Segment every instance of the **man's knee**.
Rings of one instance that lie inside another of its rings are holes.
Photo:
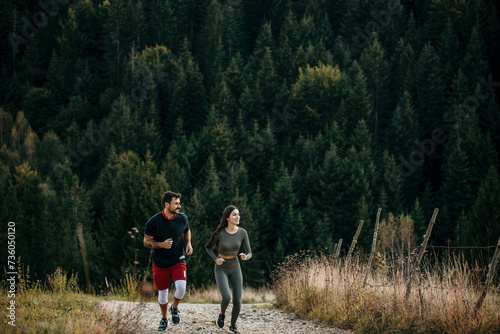
[[[164,289],[166,290],[159,290],[158,293],[158,300],[159,304],[163,305],[168,303],[168,289]]]
[[[178,299],[182,299],[184,297],[186,290],[186,281],[182,280],[177,280],[179,281],[175,281],[176,290],[174,296],[174,297]]]

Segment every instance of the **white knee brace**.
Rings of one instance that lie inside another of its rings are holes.
[[[163,305],[168,303],[168,294],[169,290],[167,289],[163,290],[159,290],[158,293],[158,302]]]
[[[186,290],[186,281],[184,280],[178,280],[176,281],[175,282],[176,290],[174,294],[174,297],[178,299],[182,299],[184,297]]]

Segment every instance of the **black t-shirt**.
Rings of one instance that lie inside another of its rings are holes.
[[[171,219],[167,219],[162,211],[151,217],[146,224],[145,229],[145,234],[152,237],[158,242],[162,242],[169,238],[173,240],[172,248],[168,249],[161,248],[159,249],[154,249],[152,254],[153,262],[157,267],[164,269],[169,268],[179,263],[185,262],[185,252],[183,242],[183,233],[189,231],[189,226],[187,216],[183,213],[178,213]]]

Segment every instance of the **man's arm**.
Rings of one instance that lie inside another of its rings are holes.
[[[159,242],[155,240],[152,236],[144,235],[143,243],[145,247],[152,249],[158,249],[163,248],[170,249],[172,245],[172,239],[170,238],[166,240],[163,242]]]
[[[191,243],[191,232],[192,231],[188,230],[182,234],[186,243],[186,255],[190,255],[193,253],[193,249]]]

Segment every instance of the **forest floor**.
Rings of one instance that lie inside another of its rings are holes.
[[[353,334],[354,332],[336,328],[322,326],[311,321],[299,319],[293,314],[284,312],[267,304],[242,304],[237,326],[240,333],[279,333],[296,334],[309,333]],[[101,307],[111,314],[120,333],[136,333],[140,334],[151,333],[158,333],[157,329],[160,321],[160,311],[158,303],[150,302],[129,302],[112,300],[101,302]],[[183,334],[192,333],[213,334],[227,332],[232,306],[230,305],[226,313],[226,326],[220,330],[215,323],[219,310],[219,304],[180,303],[179,307],[181,322],[177,325],[172,325],[170,311],[168,315],[169,320],[167,332]]]

